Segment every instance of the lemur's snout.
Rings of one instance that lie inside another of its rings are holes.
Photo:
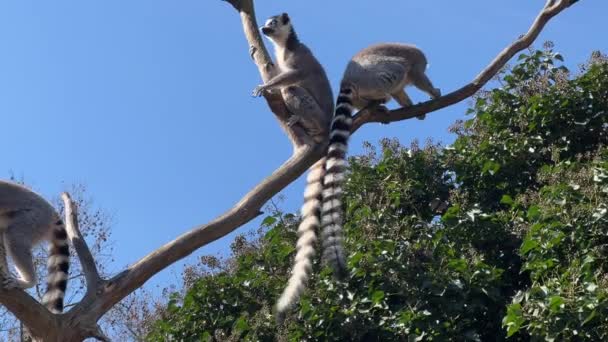
[[[265,26],[264,26],[260,28],[262,29],[261,30],[264,35],[268,35],[273,33],[274,31],[273,29]]]

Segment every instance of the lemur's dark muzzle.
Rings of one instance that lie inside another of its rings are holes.
[[[275,31],[272,28],[266,27],[265,26],[261,28],[261,30],[264,35],[268,35],[273,33]]]

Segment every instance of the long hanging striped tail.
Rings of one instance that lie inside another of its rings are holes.
[[[280,323],[284,318],[285,312],[293,306],[305,289],[312,269],[312,259],[315,253],[314,246],[317,239],[316,231],[320,226],[319,217],[321,204],[322,184],[324,173],[325,158],[323,158],[310,168],[307,178],[307,183],[304,194],[304,203],[301,210],[302,220],[298,228],[297,250],[291,276],[286,287],[277,302],[276,307],[277,319]]]
[[[342,225],[343,217],[341,200],[343,191],[342,187],[345,177],[346,157],[352,122],[352,105],[353,89],[342,85],[337,101],[335,114],[331,125],[329,146],[327,156],[321,214],[321,237],[323,249],[322,260],[333,269],[334,276],[341,278],[347,274],[343,245],[343,230]]]
[[[69,251],[67,233],[63,221],[59,220],[55,225],[52,234],[51,244],[49,254],[49,258],[47,262],[48,273],[47,282],[47,288],[42,300],[42,304],[46,306],[52,313],[60,313],[63,311],[65,294],[67,286],[69,263]]]

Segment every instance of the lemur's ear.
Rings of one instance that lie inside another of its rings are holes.
[[[281,16],[281,18],[283,25],[287,24],[290,20],[290,19],[287,13],[282,13]]]

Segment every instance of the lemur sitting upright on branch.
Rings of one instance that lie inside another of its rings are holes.
[[[253,95],[260,96],[263,92],[279,89],[290,116],[287,125],[300,125],[315,143],[327,143],[331,119],[333,114],[333,95],[329,81],[323,68],[307,46],[300,42],[295,32],[288,14],[284,13],[269,18],[261,29],[262,33],[272,41],[275,47],[276,64],[278,68],[278,74],[262,85],[255,88]],[[317,240],[316,232],[320,224],[319,219],[325,160],[324,157],[310,168],[304,195],[304,203],[301,210],[302,220],[298,228],[297,250],[291,276],[276,305],[277,315],[280,321],[284,314],[299,298],[306,286],[312,267],[312,258],[314,254],[314,244]]]

